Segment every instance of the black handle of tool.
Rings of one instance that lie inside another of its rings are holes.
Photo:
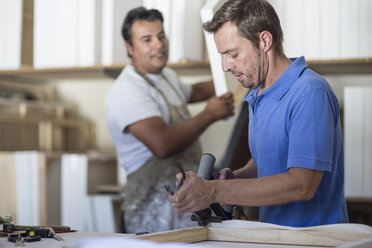
[[[207,180],[211,180],[216,179],[213,175],[214,169],[214,164],[216,160],[214,156],[212,154],[208,153],[204,153],[201,158],[200,163],[197,174],[198,175],[203,178]],[[225,211],[219,203],[211,203],[210,207],[214,213],[218,216],[222,218],[222,220],[230,220],[233,218],[232,217],[231,213]],[[195,214],[196,214],[201,217],[206,215],[206,209],[195,212]]]

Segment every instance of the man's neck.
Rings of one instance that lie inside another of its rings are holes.
[[[284,55],[279,56],[279,55],[278,55],[273,54],[269,55],[269,66],[267,76],[265,82],[261,87],[258,93],[259,94],[260,94],[271,86],[286,70],[292,62],[291,60]]]

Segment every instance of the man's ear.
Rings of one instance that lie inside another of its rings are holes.
[[[259,34],[260,44],[260,49],[261,47],[264,51],[265,52],[269,51],[272,47],[273,38],[271,33],[268,31],[264,30]]]
[[[133,48],[128,41],[125,41],[125,46],[129,55],[132,57],[133,55]]]

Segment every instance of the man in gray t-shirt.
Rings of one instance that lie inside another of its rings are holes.
[[[201,155],[201,150],[198,138],[207,127],[214,122],[225,118],[233,114],[233,101],[231,92],[219,97],[214,96],[213,82],[198,83],[191,86],[181,83],[174,71],[166,67],[168,56],[168,41],[164,32],[162,14],[156,10],[146,10],[143,6],[130,11],[125,19],[122,30],[126,48],[132,63],[124,69],[110,90],[105,101],[105,108],[107,123],[119,157],[128,174],[128,178],[125,192],[125,223],[129,233],[164,231],[193,225],[190,221],[190,215],[178,213],[172,209],[167,199],[167,195],[162,185],[172,183],[177,170],[174,165],[179,161],[186,169],[196,171]],[[194,117],[189,116],[186,104],[207,100],[206,108]]]

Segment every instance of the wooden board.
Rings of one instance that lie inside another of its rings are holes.
[[[372,238],[372,227],[360,224],[340,224],[326,225],[304,228],[296,228],[251,221],[232,220],[221,223],[213,223],[210,227],[195,228],[171,231],[145,235],[136,238],[162,242],[184,242],[188,243],[206,241],[227,241],[232,242],[257,243],[295,245],[314,246],[336,246],[358,241]]]
[[[163,232],[152,234],[142,235],[135,238],[155,241],[160,242],[177,242],[192,243],[204,241],[208,240],[208,227],[200,227],[198,228],[194,228],[178,230]]]
[[[273,230],[257,229],[233,228],[223,228],[209,227],[208,240],[219,241],[247,242],[260,243],[282,244],[295,245],[327,246],[334,246],[365,239],[371,237],[371,235],[365,234],[341,232],[334,232],[330,231],[326,232],[316,231],[307,231],[285,230],[271,229]]]
[[[14,162],[14,154],[9,152],[0,152],[0,214],[10,214],[15,217],[15,188],[14,183],[15,179]]]

